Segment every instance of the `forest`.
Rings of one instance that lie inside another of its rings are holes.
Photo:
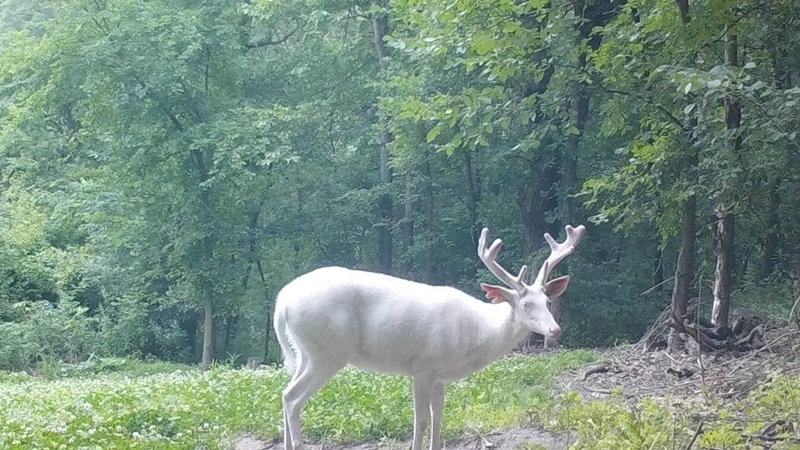
[[[430,284],[455,286],[481,299],[479,282],[494,280],[476,256],[477,239],[484,225],[504,240],[503,262],[507,267],[536,266],[546,257],[544,233],[562,237],[567,224],[588,226],[585,241],[559,272],[572,275],[570,290],[552,308],[564,331],[559,346],[604,347],[639,341],[666,308],[682,314],[694,303],[719,331],[739,308],[786,317],[800,294],[800,3],[794,0],[533,0],[529,1],[351,0],[151,0],[2,0],[0,12],[0,370],[28,370],[48,361],[78,363],[97,356],[121,356],[202,365],[258,357],[271,364],[280,358],[271,327],[275,295],[285,283],[312,269],[330,264],[381,272]],[[676,347],[684,335],[673,331]]]
[[[800,444],[800,40],[800,1],[786,0],[0,0],[0,450],[62,449],[282,449],[287,382],[273,325],[277,293],[296,277],[323,266],[342,266],[460,290],[483,302],[481,283],[499,283],[478,253],[484,227],[505,243],[496,263],[516,274],[526,264],[534,275],[549,256],[547,233],[561,243],[575,226],[585,233],[579,247],[553,271],[570,277],[569,289],[548,306],[564,333],[530,334],[514,351],[472,375],[427,392],[437,399],[445,447],[454,450],[620,450],[661,449],[796,450]],[[312,448],[400,450],[411,446],[415,392],[409,379],[345,368],[304,405],[301,431]]]

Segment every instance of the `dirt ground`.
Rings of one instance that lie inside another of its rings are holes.
[[[665,350],[645,351],[643,343],[639,343],[601,352],[600,361],[590,366],[562,374],[559,380],[560,389],[580,392],[585,399],[604,398],[619,390],[625,398],[653,397],[693,402],[711,394],[722,401],[732,401],[743,398],[765,381],[778,374],[800,375],[800,327],[783,322],[767,328],[756,349],[745,352],[723,351],[700,352],[692,340],[685,352],[671,353]]]
[[[600,351],[600,360],[595,364],[562,374],[557,381],[557,387],[562,391],[577,391],[586,399],[605,399],[617,392],[632,402],[643,397],[657,398],[670,403],[680,402],[693,410],[704,420],[715,420],[705,414],[704,407],[710,394],[721,402],[735,401],[742,398],[777,373],[800,376],[800,327],[785,323],[767,328],[757,349],[745,353],[729,352],[702,352],[690,346],[684,353],[669,353],[665,350],[645,351],[642,343]],[[535,423],[496,432],[485,436],[467,436],[445,443],[448,450],[509,450],[530,449],[567,450],[575,440],[568,435],[557,435],[541,429]],[[370,449],[407,450],[411,445],[409,441],[393,444],[365,443],[344,445],[306,444],[310,450],[365,450]],[[247,435],[236,438],[231,447],[232,450],[250,450],[283,449],[282,441],[266,442]],[[533,357],[543,352],[539,350],[528,353]]]
[[[455,441],[445,442],[445,449],[452,450],[520,450],[522,444],[527,444],[529,449],[567,450],[571,442],[567,436],[558,436],[532,426],[530,427],[517,427],[482,436],[464,436]],[[410,448],[412,442],[408,441],[394,444],[385,444],[367,443],[340,445],[311,444],[307,443],[306,447],[310,450],[370,450],[374,449],[389,450],[406,450]],[[261,441],[251,436],[240,436],[234,444],[233,450],[283,450],[283,443],[278,441],[272,442]]]

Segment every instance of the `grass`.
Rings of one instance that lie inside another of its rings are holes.
[[[288,375],[277,370],[249,371],[219,367],[204,373],[191,369],[162,365],[166,373],[154,373],[148,368],[134,363],[98,361],[90,368],[49,371],[47,378],[14,374],[0,375],[0,449],[179,449],[218,448],[245,432],[267,440],[279,436],[282,419],[280,393],[288,381]],[[469,432],[482,432],[522,422],[532,404],[544,401],[554,376],[566,369],[580,366],[595,359],[590,352],[574,351],[533,358],[522,357],[505,359],[463,381],[449,384],[444,419],[446,437]],[[308,439],[332,442],[395,440],[409,438],[412,428],[411,391],[409,378],[372,374],[354,370],[344,370],[306,405],[304,416],[304,430]]]
[[[205,373],[186,366],[144,364],[122,360],[97,360],[88,365],[43,371],[42,375],[0,374],[0,449],[200,449],[223,448],[244,432],[268,440],[281,436],[281,394],[289,375],[274,369],[255,371],[217,367]],[[555,376],[567,369],[579,367],[596,359],[591,352],[570,351],[532,358],[520,357],[505,359],[464,380],[448,384],[444,421],[444,437],[451,438],[469,433],[483,433],[533,420],[548,429],[570,435],[573,450],[686,448],[698,428],[697,407],[665,398],[624,398],[621,391],[604,401],[582,399],[576,392],[557,393],[552,386]],[[409,438],[412,430],[411,386],[409,378],[374,374],[347,369],[308,402],[304,412],[304,429],[307,439],[329,443],[398,441]],[[734,450],[766,447],[752,438],[772,422],[786,424],[776,436],[773,449],[800,449],[791,427],[800,415],[800,376],[776,376],[740,401],[706,405],[704,431],[691,448],[721,448]]]

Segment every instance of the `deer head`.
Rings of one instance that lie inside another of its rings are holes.
[[[478,252],[480,258],[486,266],[506,287],[482,283],[481,287],[486,293],[486,297],[492,299],[492,303],[507,302],[513,307],[514,317],[530,330],[550,338],[557,338],[562,330],[553,317],[548,306],[551,300],[563,294],[569,283],[569,276],[564,276],[548,281],[549,275],[558,263],[573,252],[585,233],[585,227],[581,225],[575,228],[567,224],[566,229],[567,239],[562,243],[556,242],[548,232],[544,236],[552,252],[543,264],[533,284],[525,283],[528,267],[523,264],[517,276],[510,275],[496,260],[503,242],[498,238],[487,248],[489,228],[483,228],[479,241]]]

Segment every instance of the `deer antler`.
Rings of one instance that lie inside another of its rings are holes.
[[[539,285],[544,285],[548,278],[551,272],[557,265],[562,260],[573,252],[578,244],[581,240],[586,230],[583,224],[575,228],[568,224],[565,228],[567,236],[566,240],[562,243],[556,242],[549,233],[545,233],[544,237],[551,249],[551,253],[540,269],[534,284]]]
[[[503,268],[496,260],[496,258],[502,245],[501,239],[496,239],[491,246],[487,247],[489,228],[483,228],[479,241],[478,250],[479,257],[490,271],[493,274],[502,282],[508,286],[518,291],[523,291],[525,288],[524,280],[528,270],[527,266],[523,265],[520,270],[519,274],[515,277]]]

